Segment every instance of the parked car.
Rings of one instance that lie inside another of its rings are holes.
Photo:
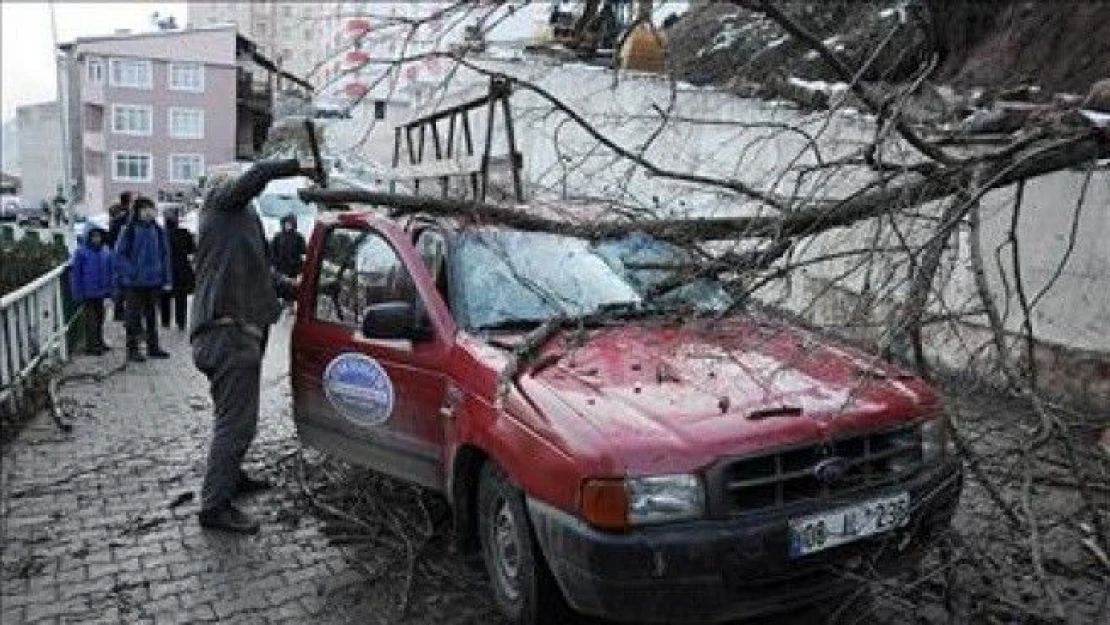
[[[0,222],[15,222],[19,213],[21,198],[15,195],[0,195]]]
[[[42,200],[37,200],[14,195],[0,196],[0,221],[15,222],[20,225],[39,226],[44,227],[49,226],[49,205]]]
[[[302,201],[297,194],[299,190],[312,186],[312,181],[305,176],[271,181],[253,201],[255,207],[262,221],[267,240],[271,239],[280,229],[280,221],[284,216],[291,215],[297,217],[298,231],[308,239],[313,230],[318,209],[314,204]]]
[[[669,288],[659,269],[640,269],[643,259],[684,260],[681,250],[642,235],[595,243],[566,236],[419,218],[397,220],[359,211],[319,216],[311,241],[291,343],[293,414],[301,441],[333,455],[442,493],[451,505],[461,548],[481,551],[496,601],[513,624],[564,623],[563,608],[626,622],[720,622],[829,600],[860,588],[849,571],[905,567],[949,524],[962,488],[962,471],[949,443],[939,395],[922,380],[892,365],[759,310],[742,310],[714,280],[679,281]]]

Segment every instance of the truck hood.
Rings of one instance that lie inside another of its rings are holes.
[[[552,433],[578,453],[593,454],[610,470],[626,473],[697,470],[720,456],[820,440],[908,421],[934,409],[938,398],[929,386],[914,376],[877,358],[798,328],[762,318],[741,318],[672,326],[643,323],[566,333],[553,340],[534,361],[533,370],[520,378],[521,391],[544,417]]]

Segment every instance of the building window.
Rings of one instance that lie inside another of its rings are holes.
[[[148,105],[136,105],[112,104],[112,132],[118,134],[148,136],[152,135],[152,108]]]
[[[169,157],[169,178],[170,182],[181,183],[195,183],[203,173],[204,163],[202,154],[171,154]]]
[[[170,108],[168,114],[169,136],[173,138],[194,139],[204,139],[204,113],[203,109]]]
[[[169,63],[169,89],[175,91],[203,92],[205,87],[204,82],[204,65],[197,63]]]
[[[119,182],[151,182],[152,176],[151,155],[147,153],[113,152],[113,180]]]
[[[383,100],[374,100],[374,119],[379,120],[384,120],[386,116],[386,102]]]
[[[99,84],[103,82],[103,64],[101,60],[97,58],[88,58],[88,80],[90,83]]]
[[[152,89],[152,69],[150,60],[124,59],[112,58],[109,63],[109,84],[113,87],[119,87],[143,89]]]
[[[313,37],[313,33],[312,29],[308,28],[307,27],[304,31],[304,39],[307,43],[307,41],[312,41]]]

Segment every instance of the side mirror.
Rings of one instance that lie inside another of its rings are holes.
[[[426,339],[431,336],[431,330],[423,319],[418,318],[416,307],[410,302],[402,301],[389,301],[371,305],[367,308],[362,321],[362,333],[364,337],[374,339],[408,339],[416,341]]]

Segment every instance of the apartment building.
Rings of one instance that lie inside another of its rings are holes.
[[[324,40],[332,35],[337,20],[336,12],[342,10],[342,2],[279,2],[267,1],[203,2],[189,1],[187,5],[187,22],[190,27],[211,27],[223,24],[234,24],[242,34],[258,44],[260,54],[272,59],[282,69],[299,76],[305,76],[315,83],[316,74],[312,71],[321,59],[321,52],[326,45]]]
[[[19,141],[19,159],[22,175],[22,193],[29,199],[36,201],[53,198],[64,184],[64,169],[59,112],[59,108],[56,102],[46,102],[16,107],[16,116]]]
[[[111,204],[121,191],[129,190],[152,197],[169,196],[190,192],[207,165],[254,158],[261,148],[271,121],[274,89],[296,78],[277,71],[250,40],[239,35],[232,24],[218,27],[138,33],[120,32],[112,36],[83,38],[59,46],[65,56],[60,69],[65,80],[64,99],[70,138],[74,139],[72,164],[79,200],[93,213]]]
[[[352,60],[346,56],[349,51],[373,49],[377,59],[383,54],[398,55],[406,33],[401,29],[393,29],[394,37],[377,38],[373,31],[392,19],[421,17],[441,7],[436,3],[410,2],[384,2],[380,0],[303,2],[257,0],[252,2],[213,2],[190,0],[187,4],[187,23],[193,27],[210,27],[222,24],[234,24],[242,34],[256,42],[261,53],[270,57],[283,69],[304,78],[324,92],[342,96],[346,85],[351,83]],[[410,41],[408,50],[411,54],[415,43]]]

